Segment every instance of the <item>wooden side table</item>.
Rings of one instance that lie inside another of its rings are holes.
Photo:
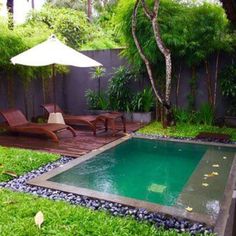
[[[101,120],[102,118],[105,122],[105,129],[107,132],[108,128],[108,124],[112,125],[111,126],[112,131],[113,135],[115,135],[116,129],[116,121],[120,119],[122,121],[123,127],[123,132],[126,132],[126,122],[125,118],[123,114],[119,112],[113,112],[109,113],[106,113],[102,114],[97,117],[97,121]]]

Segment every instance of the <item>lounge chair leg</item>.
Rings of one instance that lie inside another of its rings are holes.
[[[67,130],[71,131],[71,132],[75,138],[77,136],[75,130],[71,127],[67,127]]]
[[[96,136],[96,121],[93,123],[89,122],[87,123],[92,130],[93,131],[93,135]]]
[[[45,131],[46,135],[53,140],[53,141],[58,143],[59,141],[59,140],[56,134],[50,131]]]
[[[105,122],[105,130],[107,133],[108,129],[108,119],[106,117]]]
[[[124,116],[121,117],[121,118],[123,125],[123,130],[125,134],[126,132],[126,120]]]
[[[115,120],[110,120],[112,128],[112,135],[115,136],[115,129],[116,131],[115,126]]]

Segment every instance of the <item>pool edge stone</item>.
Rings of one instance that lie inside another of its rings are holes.
[[[129,216],[139,221],[144,221],[149,222],[153,224],[157,227],[163,227],[166,229],[175,230],[178,232],[188,232],[194,235],[200,233],[213,233],[213,227],[208,226],[205,224],[191,221],[187,219],[182,219],[174,217],[169,216],[162,213],[151,212],[145,209],[141,208],[137,208],[131,207],[118,203],[110,202],[105,200],[101,200],[71,193],[46,188],[42,187],[33,186],[25,183],[30,180],[56,168],[69,162],[75,158],[62,156],[61,158],[54,162],[49,163],[35,170],[33,170],[23,175],[13,179],[7,182],[0,182],[0,188],[4,188],[12,190],[18,192],[23,192],[32,194],[40,197],[47,198],[53,200],[62,200],[70,203],[70,204],[83,206],[95,210],[104,210],[111,213],[114,216],[121,216],[119,217]]]

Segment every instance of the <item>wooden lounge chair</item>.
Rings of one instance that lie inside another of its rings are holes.
[[[126,132],[126,124],[125,119],[122,113],[118,112],[102,113],[104,114],[96,115],[69,115],[64,113],[61,108],[57,105],[56,106],[56,112],[61,112],[63,115],[64,120],[66,124],[71,125],[75,125],[80,123],[88,125],[93,131],[93,134],[96,135],[97,125],[97,123],[101,122],[104,126],[106,132],[108,129],[108,122],[109,124],[110,122],[112,130],[114,136],[116,128],[115,125],[115,121],[120,118],[123,124],[123,131]],[[41,105],[48,114],[54,112],[54,104],[43,104],[45,105]]]
[[[59,124],[43,124],[33,123],[29,122],[21,111],[16,109],[7,109],[9,110],[4,110],[0,111],[0,113],[5,119],[7,123],[6,129],[11,132],[17,133],[38,134],[43,134],[47,136],[56,142],[60,142],[56,134],[58,132],[60,132],[64,130],[68,130],[72,133],[75,138],[76,134],[73,128],[67,125]]]
[[[104,125],[105,128],[105,121],[103,118],[99,118],[99,116],[95,115],[73,115],[65,114],[62,110],[57,104],[56,106],[56,112],[58,112],[62,113],[65,123],[69,125],[73,125],[84,124],[88,126],[92,129],[94,135],[96,135],[96,131],[97,127],[96,125],[98,122],[102,122]],[[54,112],[54,104],[44,104],[40,106],[47,112],[47,116],[50,113]]]

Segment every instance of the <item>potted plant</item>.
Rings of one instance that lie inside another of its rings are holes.
[[[109,104],[108,99],[105,93],[101,91],[99,93],[90,89],[88,89],[85,93],[85,98],[86,96],[88,106],[91,114],[97,115],[102,113],[110,111],[109,110]]]
[[[123,112],[125,117],[127,121],[132,121],[131,104],[132,96],[130,88],[130,81],[134,79],[135,75],[130,69],[123,66],[119,66],[121,67],[116,68],[111,79],[109,80],[108,89],[109,103],[112,110],[117,111]]]
[[[143,123],[147,123],[151,122],[152,118],[152,114],[151,109],[153,108],[154,102],[152,90],[151,88],[147,89],[146,88],[141,92],[140,92],[135,95],[131,104],[132,104],[132,111],[133,109],[132,117],[133,121],[135,121]]]

